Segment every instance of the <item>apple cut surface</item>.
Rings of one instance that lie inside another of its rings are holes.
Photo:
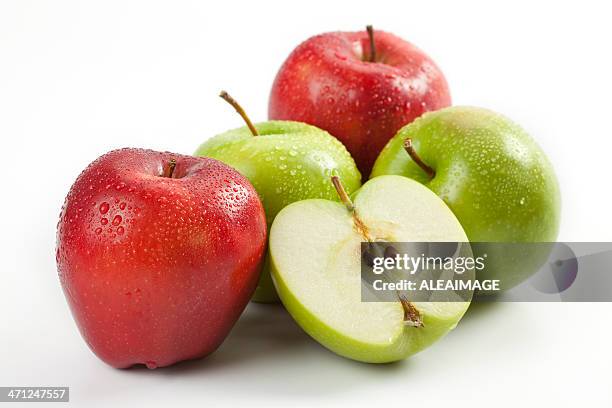
[[[355,195],[353,212],[340,203],[317,199],[305,200],[291,204],[280,212],[271,228],[270,247],[273,279],[283,304],[298,323],[307,333],[326,347],[340,355],[360,361],[378,363],[400,360],[425,348],[453,328],[468,308],[470,302],[430,302],[426,303],[390,302],[362,302],[360,267],[361,252],[360,243],[367,240],[416,242],[433,241],[466,242],[467,238],[460,224],[445,204],[427,188],[414,181],[398,176],[385,176],[369,181]],[[411,317],[407,317],[406,307],[410,307]]]

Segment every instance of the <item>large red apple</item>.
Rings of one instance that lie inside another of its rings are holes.
[[[435,110],[451,105],[451,100],[448,85],[441,71],[429,57],[413,45],[392,34],[381,31],[362,32],[335,32],[318,35],[305,41],[294,50],[279,70],[272,88],[269,103],[269,119],[294,120],[308,123],[326,130],[343,142],[354,158],[364,178],[369,175],[375,159],[391,137],[402,127],[429,110]],[[374,44],[374,54],[370,45],[371,37]]]
[[[137,149],[123,149],[110,152],[95,161],[81,173],[68,194],[58,224],[56,257],[60,279],[68,302],[81,333],[95,354],[108,364],[121,368],[141,363],[153,368],[207,355],[218,347],[239,317],[255,290],[266,245],[266,224],[263,208],[256,192],[248,180],[226,165],[215,160]]]

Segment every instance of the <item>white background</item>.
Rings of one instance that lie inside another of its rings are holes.
[[[282,406],[312,405],[463,406],[612,406],[612,324],[612,304],[500,304],[472,309],[454,332],[430,349],[404,362],[385,366],[364,365],[336,357],[305,336],[280,307],[250,306],[222,347],[208,359],[159,370],[114,370],[96,359],[79,336],[59,286],[54,261],[55,227],[62,202],[73,180],[88,163],[111,149],[129,146],[190,153],[207,137],[242,124],[233,111],[216,96],[223,87],[241,101],[255,120],[266,120],[268,90],[278,67],[294,46],[311,35],[330,30],[357,30],[370,23],[408,39],[429,53],[443,69],[451,86],[454,103],[486,106],[516,119],[536,138],[555,164],[563,194],[563,214],[560,241],[612,240],[610,177],[612,67],[610,10],[605,2],[518,2],[354,1],[260,2],[48,1],[2,0],[0,7],[0,135],[1,145],[0,248],[2,260],[0,290],[0,385],[70,385],[71,405],[104,406],[143,404],[165,406],[174,403],[205,407],[225,405]]]

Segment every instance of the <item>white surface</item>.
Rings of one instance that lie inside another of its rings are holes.
[[[72,406],[106,406],[144,404],[167,406],[172,402],[205,407],[227,404],[281,406],[401,404],[405,406],[562,406],[611,407],[612,304],[499,304],[472,311],[452,334],[432,348],[401,364],[371,367],[334,356],[306,337],[279,307],[251,306],[220,350],[208,359],[162,370],[113,370],[96,359],[80,338],[60,290],[54,263],[55,224],[64,197],[79,172],[91,161],[112,148],[131,146],[190,153],[207,137],[242,124],[237,116],[216,96],[221,87],[233,93],[257,121],[266,119],[268,91],[277,69],[294,46],[311,35],[324,31],[361,29],[368,22],[415,42],[438,62],[449,80],[455,104],[481,105],[503,112],[525,126],[546,150],[558,172],[564,200],[561,241],[612,240],[610,179],[612,66],[610,10],[606,2],[495,2],[371,1],[247,2],[107,1],[103,2],[3,0],[0,4],[0,131],[3,177],[0,205],[0,245],[2,257],[0,297],[0,385],[70,385]]]

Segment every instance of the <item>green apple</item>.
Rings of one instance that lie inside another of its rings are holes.
[[[488,255],[485,269],[477,274],[478,279],[500,279],[500,286],[504,289],[511,288],[532,274],[546,258],[548,246],[507,246],[486,244],[490,242],[550,242],[556,240],[560,218],[560,196],[558,184],[552,167],[541,149],[522,128],[507,118],[492,111],[473,107],[453,107],[426,114],[400,130],[396,136],[388,142],[375,163],[371,177],[394,174],[409,177],[428,187],[445,201],[461,223],[473,245],[474,256]]]
[[[409,302],[405,299],[387,302],[361,302],[361,241],[423,242],[467,242],[467,238],[459,222],[442,200],[429,190],[415,181],[399,176],[384,176],[367,182],[355,193],[353,204],[340,187],[339,192],[344,198],[345,205],[332,200],[310,199],[290,204],[277,215],[270,232],[269,250],[273,281],[283,304],[299,325],[312,337],[324,346],[342,356],[363,362],[382,363],[401,360],[427,347],[455,327],[469,306],[469,301],[436,302]]]
[[[303,123],[287,121],[271,121],[253,125],[238,104],[226,94],[222,92],[222,97],[232,104],[245,120],[248,126],[226,132],[209,139],[198,148],[194,155],[209,157],[220,160],[236,169],[250,180],[261,198],[267,218],[267,225],[271,226],[278,212],[291,203],[309,198],[338,199],[334,187],[328,182],[333,173],[341,177],[350,193],[356,190],[361,186],[361,176],[353,159],[342,144],[328,133],[318,128]],[[278,300],[269,272],[269,260],[266,259],[259,283],[252,300],[260,302],[274,302]]]

